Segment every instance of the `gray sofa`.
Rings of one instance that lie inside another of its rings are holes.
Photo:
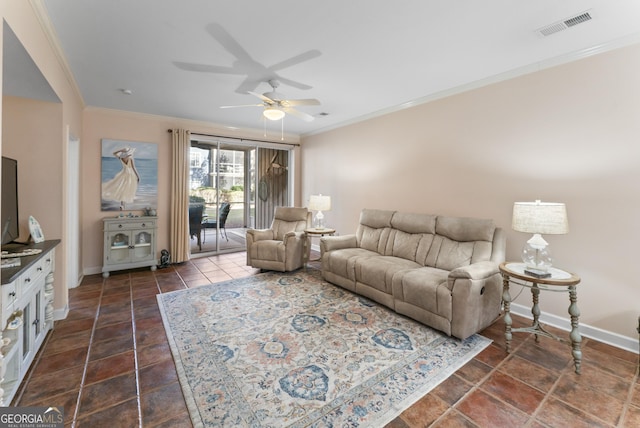
[[[506,241],[504,231],[491,220],[407,213],[383,210],[363,209],[356,233],[352,235],[322,237],[320,244],[323,279],[369,298],[413,319],[453,336],[463,339],[487,327],[499,316],[501,308],[502,281],[498,266],[505,258]]]

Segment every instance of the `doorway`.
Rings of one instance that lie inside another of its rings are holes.
[[[274,207],[278,205],[289,205],[290,195],[289,173],[290,150],[277,148],[261,147],[259,143],[221,139],[211,141],[200,139],[191,141],[190,158],[190,198],[189,202],[190,246],[192,255],[211,255],[246,250],[245,234],[248,228],[268,228],[272,220]]]

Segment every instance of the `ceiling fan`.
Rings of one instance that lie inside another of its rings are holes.
[[[293,108],[299,106],[321,105],[317,99],[286,99],[284,95],[276,92],[279,82],[274,79],[267,81],[272,88],[272,91],[261,94],[250,91],[248,93],[257,97],[263,102],[258,104],[227,106],[221,106],[221,108],[256,107],[263,107],[263,116],[267,119],[275,121],[283,118],[288,113],[301,119],[308,122],[313,121],[314,117],[308,114]]]

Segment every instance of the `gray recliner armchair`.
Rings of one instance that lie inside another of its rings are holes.
[[[306,242],[307,238],[304,230],[311,226],[311,212],[307,208],[287,207],[276,207],[271,229],[249,229],[246,234],[247,256],[247,265],[257,268],[284,272],[298,269],[304,265],[304,253],[306,249]]]

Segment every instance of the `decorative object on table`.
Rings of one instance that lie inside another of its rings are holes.
[[[106,139],[102,139],[101,157],[102,161],[102,179],[101,211],[143,210],[147,207],[157,206],[158,158],[158,144],[150,143],[125,141]]]
[[[309,201],[309,210],[317,212],[314,218],[314,226],[318,229],[324,229],[324,216],[323,211],[327,211],[331,210],[331,200],[330,196],[320,194],[318,195],[311,195]]]
[[[39,243],[44,242],[45,239],[41,228],[38,222],[33,216],[29,216],[29,228],[31,236],[32,239],[34,243]]]
[[[21,259],[18,257],[5,258],[3,254],[3,258],[1,260],[1,267],[4,268],[8,268],[21,266]]]
[[[170,263],[170,254],[168,250],[164,249],[161,252],[160,264],[157,268],[165,268],[169,267]]]
[[[309,269],[286,274],[271,272],[180,291],[158,294],[157,300],[184,396],[194,426],[341,426],[366,427],[383,426],[486,348],[492,341],[477,334],[463,340],[449,337],[415,321],[394,313],[370,300],[333,286],[322,279],[320,270]]]
[[[14,330],[22,326],[23,322],[23,311],[21,310],[16,310],[11,314],[7,320],[7,324],[6,329],[9,330]]]
[[[515,202],[513,207],[512,226],[513,230],[533,234],[524,247],[522,253],[522,259],[527,267],[526,273],[532,276],[540,278],[549,277],[548,270],[552,265],[552,259],[548,244],[541,235],[546,234],[568,234],[568,221],[565,203],[543,202],[537,200],[533,202]]]

